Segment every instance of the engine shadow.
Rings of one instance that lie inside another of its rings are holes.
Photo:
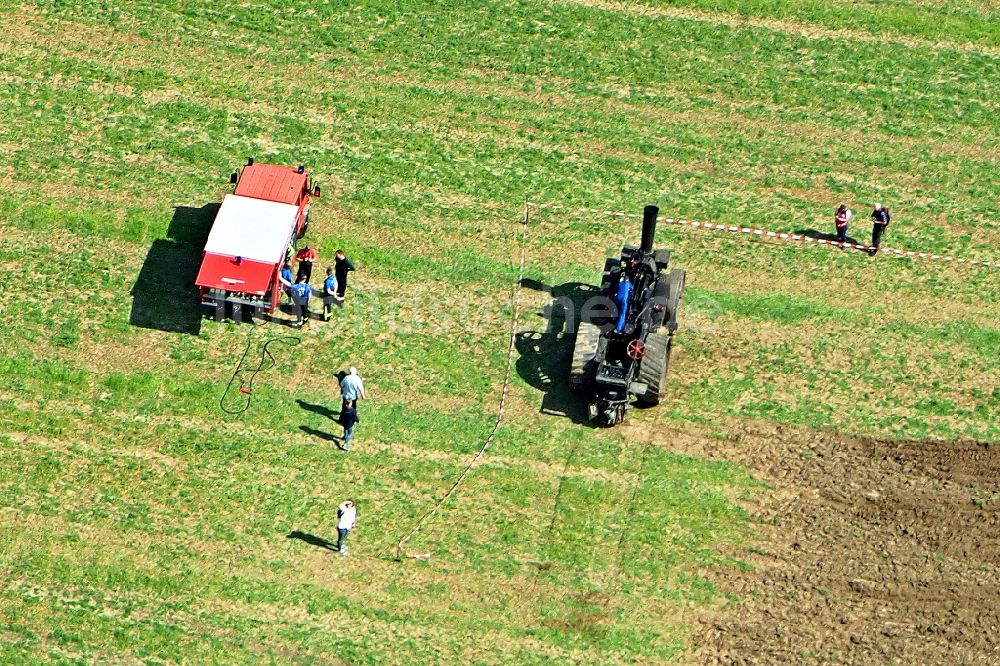
[[[579,320],[585,301],[598,294],[598,288],[584,283],[574,282],[551,286],[529,278],[521,280],[521,287],[551,294],[552,300],[538,315],[544,322],[538,322],[540,330],[519,331],[515,338],[515,346],[519,355],[515,365],[515,372],[529,385],[543,392],[542,402],[540,408],[541,413],[569,418],[573,423],[591,425],[585,399],[569,390],[568,377]]]
[[[205,243],[213,221],[220,207],[217,202],[198,208],[179,206],[175,210],[165,238],[153,241],[131,291],[132,303],[129,322],[132,326],[174,333],[199,335],[201,324],[201,311],[198,299],[198,291],[194,284],[198,272]]]
[[[339,552],[336,543],[311,534],[302,532],[298,530],[295,530],[286,535],[286,538],[299,540],[311,545],[315,546],[336,552]]]

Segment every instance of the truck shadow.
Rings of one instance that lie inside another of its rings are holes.
[[[129,320],[131,325],[142,328],[161,330],[166,332],[198,335],[200,331],[201,315],[197,288],[193,285],[198,272],[205,243],[213,221],[220,207],[218,203],[211,203],[198,208],[179,206],[175,210],[165,238],[154,240],[131,290],[133,301]]]
[[[544,393],[539,411],[544,414],[562,416],[578,424],[591,425],[585,399],[569,390],[568,377],[580,314],[586,301],[598,293],[598,288],[584,283],[573,282],[555,286],[548,286],[536,280],[526,278],[521,280],[521,287],[551,294],[553,300],[537,314],[544,322],[540,330],[526,330],[518,332],[515,338],[515,345],[519,355],[514,368],[523,381]]]

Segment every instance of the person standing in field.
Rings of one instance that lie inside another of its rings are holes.
[[[339,505],[337,513],[338,519],[337,527],[338,533],[337,549],[342,556],[348,556],[348,549],[346,543],[347,537],[350,531],[356,526],[357,516],[357,509],[353,500],[347,499]]]
[[[852,218],[853,214],[851,210],[842,204],[838,208],[835,215],[835,223],[837,234],[837,240],[842,244],[847,244],[847,239],[848,225]]]
[[[306,282],[311,281],[311,275],[313,264],[317,258],[317,251],[307,245],[299,250],[296,255],[296,260],[299,262],[296,280],[304,276]]]
[[[891,220],[891,217],[888,209],[883,207],[880,203],[875,203],[873,211],[871,215],[873,222],[871,246],[872,246],[872,254],[876,253],[880,247],[881,240],[884,233]]]
[[[323,321],[330,321],[332,313],[332,309],[333,305],[343,306],[337,295],[338,283],[337,279],[333,273],[333,268],[329,266],[326,270],[326,279],[324,280],[323,301]]]
[[[286,298],[291,302],[291,298],[289,290],[293,280],[291,263],[286,260],[280,272],[280,281],[283,286],[283,291]]]
[[[355,270],[353,263],[347,258],[345,252],[341,249],[337,249],[335,256],[335,274],[338,286],[337,296],[343,300],[345,296],[348,282],[348,273]]]
[[[343,441],[340,448],[346,451],[351,451],[350,442],[352,441],[355,427],[359,420],[356,407],[356,400],[343,400],[340,413],[338,417],[338,422],[343,428]]]
[[[359,420],[357,409],[357,402],[366,398],[364,384],[356,368],[352,366],[340,382],[340,386],[342,394],[342,404],[338,422],[344,429],[343,442],[342,448],[346,451],[350,451],[350,442],[353,437],[354,429]]]
[[[349,369],[348,374],[344,376],[340,383],[341,390],[344,401],[354,401],[367,398],[362,378],[360,376],[356,367],[352,366]]]
[[[297,328],[301,328],[305,321],[309,319],[309,300],[312,293],[312,289],[304,275],[300,275],[296,283],[289,288],[296,316],[296,321],[292,325]]]

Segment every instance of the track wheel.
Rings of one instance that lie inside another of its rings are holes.
[[[665,328],[661,328],[656,332],[648,335],[645,342],[645,354],[641,361],[638,374],[638,381],[646,385],[647,389],[645,394],[637,397],[640,404],[651,406],[658,405],[661,399],[665,396],[671,345],[671,337]]]
[[[598,326],[589,322],[581,322],[577,332],[569,378],[569,385],[572,390],[581,391],[587,388],[593,379],[596,370],[594,360],[600,338],[600,330]]]

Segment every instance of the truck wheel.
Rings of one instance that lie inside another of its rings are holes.
[[[577,332],[569,378],[569,385],[572,390],[577,391],[585,390],[593,379],[596,371],[594,360],[601,334],[598,326],[589,322],[581,322]]]
[[[647,389],[645,394],[637,397],[638,402],[643,405],[650,406],[658,405],[661,399],[665,396],[671,346],[671,336],[665,329],[661,328],[656,332],[648,335],[645,344],[645,355],[641,361],[638,374],[638,381],[646,385]]]

